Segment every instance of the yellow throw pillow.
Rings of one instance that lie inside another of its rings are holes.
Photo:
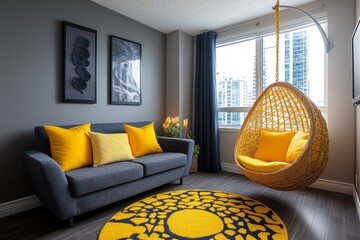
[[[124,125],[125,132],[128,134],[129,141],[133,156],[136,158],[145,155],[153,153],[162,152],[163,152],[159,144],[158,144],[156,136],[153,125],[155,123],[151,123],[139,128],[125,124]]]
[[[289,145],[292,139],[296,132],[292,131],[288,132],[274,132],[262,131],[260,134],[259,146],[254,156],[254,158],[266,161],[284,161]]]
[[[286,154],[284,161],[287,162],[291,163],[292,162],[296,159],[298,158],[305,148],[308,139],[309,133],[301,132],[303,131],[298,131],[295,135],[291,141]]]
[[[93,154],[93,166],[95,167],[115,162],[134,159],[131,150],[128,139],[128,134],[124,133],[105,134],[93,132],[89,132],[90,137],[92,146]]]
[[[238,155],[238,160],[241,165],[250,170],[257,172],[265,172],[265,173],[277,171],[291,164],[288,163],[279,161],[274,161],[270,162],[264,161],[257,159],[241,155],[239,157]]]
[[[49,126],[45,125],[44,127],[46,131],[49,138],[52,156],[52,157],[60,166],[63,171],[66,171],[90,165],[92,164],[92,152],[90,138],[89,139],[90,124],[86,124],[78,126],[67,129],[55,126]]]

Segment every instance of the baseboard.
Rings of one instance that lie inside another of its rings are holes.
[[[348,194],[353,195],[353,188],[354,188],[353,184],[346,183],[342,182],[340,182],[324,179],[318,179],[314,184],[310,185],[310,187],[320,189],[336,192]],[[223,171],[235,173],[241,173],[237,165],[236,164],[226,163],[222,162],[221,165]]]
[[[0,204],[0,218],[1,218],[18,213],[24,211],[37,207],[42,205],[42,202],[34,195],[31,196],[3,203]]]
[[[352,195],[353,193],[353,184],[346,183],[342,182],[335,181],[324,179],[320,179],[316,181],[316,182],[309,186],[309,187],[326,190],[336,192]]]
[[[240,174],[242,174],[239,168],[236,164],[232,164],[223,162],[221,162],[221,167],[223,171],[228,172]]]
[[[359,197],[355,188],[354,186],[353,189],[353,195],[356,208],[357,212],[357,215],[360,222],[360,204]]]

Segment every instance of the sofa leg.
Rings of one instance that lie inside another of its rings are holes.
[[[66,222],[68,228],[72,228],[74,223],[74,217],[71,217],[67,219]]]
[[[179,185],[183,185],[183,178],[181,178],[180,177],[179,182],[180,180]]]

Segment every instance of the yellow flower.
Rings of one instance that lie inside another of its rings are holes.
[[[163,128],[165,129],[168,128],[171,122],[171,118],[169,117],[168,116],[163,124]]]
[[[179,121],[179,117],[174,117],[176,118],[172,118],[171,121],[173,124],[177,124]]]
[[[188,126],[188,119],[184,119],[183,122],[183,126],[186,130]]]

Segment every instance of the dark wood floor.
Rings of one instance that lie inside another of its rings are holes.
[[[43,207],[36,208],[19,214],[0,219],[0,239],[8,240],[15,239],[56,239],[60,240],[73,239],[96,239],[101,228],[111,216],[127,205],[144,197],[155,194],[160,192],[178,189],[210,189],[236,193],[258,200],[273,209],[282,219],[286,225],[288,230],[289,239],[311,240],[316,239],[322,240],[329,239],[344,240],[342,239],[360,240],[360,226],[354,202],[353,197],[349,195],[310,188],[302,190],[287,192],[282,192],[269,189],[258,185],[251,182],[241,175],[223,172],[218,174],[204,173],[200,172],[186,177],[182,186],[175,184],[169,184],[156,189],[115,204],[82,215],[75,218],[75,225],[71,228],[66,228],[61,222],[56,219]]]

